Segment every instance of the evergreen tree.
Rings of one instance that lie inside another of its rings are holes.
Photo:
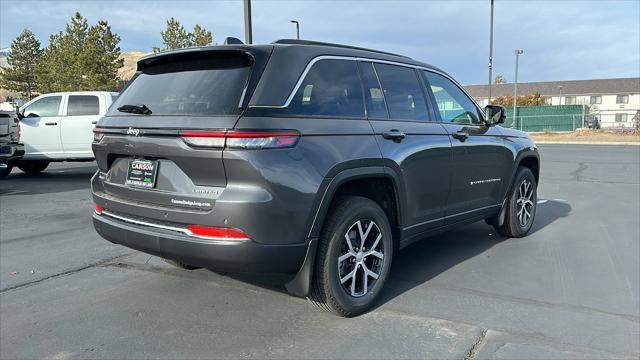
[[[41,89],[46,92],[64,91],[115,90],[117,86],[117,70],[123,66],[123,62],[118,44],[120,40],[119,36],[111,31],[110,27],[106,21],[100,21],[95,25],[90,27],[87,20],[78,13],[76,13],[64,31],[51,35],[49,47],[45,49],[38,73],[38,82]]]
[[[167,22],[167,27],[165,31],[161,31],[161,35],[163,42],[164,46],[163,50],[167,50],[178,49],[188,47],[190,42],[189,35],[180,22],[176,20],[172,17]]]
[[[190,42],[190,46],[206,46],[212,44],[213,40],[213,37],[211,32],[202,27],[198,24],[196,24],[192,33],[189,34]]]
[[[164,47],[162,49],[158,48],[152,49],[156,52],[163,50],[170,50],[196,46],[205,46],[210,45],[213,41],[212,33],[198,24],[196,24],[192,32],[187,32],[178,20],[177,20],[172,17],[167,22],[167,28],[163,31],[161,31],[161,35]]]
[[[35,72],[43,52],[40,46],[40,43],[33,33],[26,28],[11,44],[11,51],[7,59],[9,67],[5,68],[0,71],[0,87],[4,88],[11,91],[17,91],[30,100],[35,94],[33,93],[38,92]]]

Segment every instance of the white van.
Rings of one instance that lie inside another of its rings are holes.
[[[118,94],[113,92],[66,92],[45,94],[37,97],[20,107],[21,142],[25,144],[25,154],[21,161],[16,164],[23,171],[29,173],[36,173],[44,170],[51,161],[92,161],[94,157],[91,146],[93,139],[93,130],[97,122],[105,113]]]

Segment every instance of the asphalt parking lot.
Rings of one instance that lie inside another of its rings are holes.
[[[640,147],[541,145],[542,169],[539,197],[540,203],[531,236],[519,240],[497,237],[492,228],[481,222],[410,246],[395,257],[391,278],[376,310],[354,319],[343,319],[317,310],[305,300],[286,295],[273,279],[220,274],[204,270],[188,271],[174,268],[159,259],[106,242],[95,233],[90,220],[93,209],[88,182],[95,169],[93,163],[55,164],[40,176],[27,176],[17,170],[0,184],[0,358],[483,358],[639,358],[640,346]]]

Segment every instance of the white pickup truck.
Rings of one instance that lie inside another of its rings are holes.
[[[92,161],[94,157],[91,146],[93,139],[93,130],[97,122],[106,112],[118,93],[108,92],[65,92],[63,93],[51,93],[38,96],[21,107],[19,111],[20,117],[21,141],[25,146],[25,152],[24,157],[13,165],[30,174],[41,172],[53,161]]]

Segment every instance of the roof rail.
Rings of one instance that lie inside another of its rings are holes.
[[[410,57],[389,52],[359,47],[347,45],[314,41],[307,40],[287,39],[280,39],[273,42],[273,44],[286,44],[295,45],[293,44],[302,45],[311,45],[332,47],[349,49],[366,51],[405,58],[410,59]]]

